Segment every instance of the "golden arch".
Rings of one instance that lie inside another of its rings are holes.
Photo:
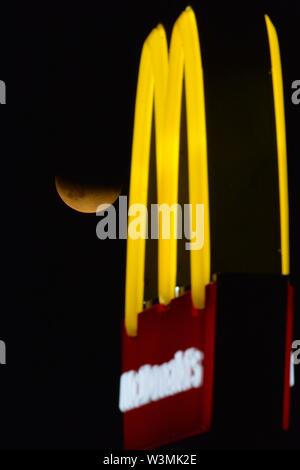
[[[132,154],[131,179],[129,205],[138,203],[146,205],[147,201],[151,127],[152,123],[153,105],[155,113],[156,157],[158,196],[158,203],[176,204],[178,196],[178,174],[181,104],[183,78],[185,78],[186,90],[188,147],[189,187],[190,202],[192,209],[192,220],[196,220],[193,213],[197,204],[204,204],[204,249],[191,252],[191,279],[193,303],[198,309],[205,306],[205,287],[210,281],[209,195],[208,190],[207,151],[204,90],[200,47],[196,19],[192,9],[188,8],[179,17],[173,28],[169,53],[164,28],[160,25],[152,31],[144,44],[141,56],[138,81],[135,111]],[[134,240],[128,237],[127,250],[125,314],[125,323],[128,334],[135,335],[137,331],[137,314],[143,309],[145,247],[145,239]],[[159,238],[158,286],[160,303],[168,304],[174,296],[176,282],[177,242],[173,229],[169,240]]]
[[[199,203],[204,204],[204,248],[191,252],[191,279],[193,304],[197,308],[203,308],[205,304],[205,287],[211,280],[210,255],[209,187],[208,180],[204,84],[199,38],[196,19],[192,9],[188,8],[180,15],[173,28],[169,53],[164,28],[160,25],[151,32],[143,46],[140,63],[136,99],[133,138],[129,205],[138,204],[147,204],[150,145],[153,109],[155,113],[156,161],[158,196],[158,203],[176,204],[178,196],[178,175],[181,101],[184,77],[186,97],[188,146],[189,193],[192,212]],[[282,267],[282,274],[289,274],[289,218],[287,162],[283,85],[279,43],[276,31],[268,16],[265,17],[271,61],[276,131],[279,187],[280,227]],[[145,252],[145,238],[133,239],[128,236],[127,251],[125,301],[125,326],[129,335],[137,335],[137,315],[143,308]],[[159,260],[158,264],[159,298],[160,303],[168,304],[174,296],[176,281],[177,249],[177,240],[173,229],[170,240],[159,239]],[[129,214],[129,224],[134,219]]]

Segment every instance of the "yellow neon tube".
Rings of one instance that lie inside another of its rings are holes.
[[[188,154],[189,182],[189,198],[192,209],[192,221],[195,225],[196,204],[204,204],[204,247],[200,250],[191,251],[191,275],[192,297],[195,308],[201,308],[205,307],[205,287],[210,281],[210,235],[208,175],[204,86],[200,47],[196,19],[192,9],[188,7],[175,24],[172,35],[171,41],[169,63],[169,78],[166,101],[165,164],[164,166],[166,182],[171,167],[174,173],[171,184],[165,188],[170,191],[167,197],[169,204],[177,203],[178,195],[179,138],[180,132],[181,96],[183,81],[183,70],[185,79],[186,91]],[[170,241],[169,245],[170,253],[166,250],[164,251],[169,257],[164,266],[160,266],[159,278],[160,284],[160,295],[166,304],[173,298],[176,281],[177,249],[177,241],[174,236]],[[169,274],[166,270],[166,266],[170,269]],[[161,244],[166,241],[162,240]]]
[[[153,105],[153,99],[155,99],[156,127],[156,147],[157,185],[160,189],[160,180],[162,156],[163,128],[164,104],[168,73],[168,51],[166,35],[162,26],[158,26],[150,35],[145,42],[142,51],[139,70],[135,111],[133,137],[130,185],[129,206],[137,203],[147,205],[148,181]],[[145,251],[145,239],[141,238],[135,240],[128,235],[127,246],[125,305],[125,325],[128,334],[132,336],[137,334],[137,315],[143,308]],[[133,217],[129,215],[128,224],[132,221]],[[158,53],[153,57],[153,50]]]
[[[276,30],[269,17],[265,14],[265,19],[267,30],[271,58],[272,78],[276,127],[277,150],[279,181],[279,195],[280,217],[281,256],[282,274],[287,276],[290,271],[289,240],[289,213],[288,190],[287,156],[284,99],[282,71],[281,63],[279,42]]]
[[[134,124],[130,192],[129,205],[137,203],[146,205],[147,201],[151,129],[154,100],[155,121],[158,204],[178,204],[178,178],[181,102],[183,81],[185,77],[186,91],[188,147],[189,185],[190,203],[192,207],[192,220],[195,225],[196,204],[204,203],[204,247],[200,250],[192,250],[191,255],[191,278],[193,303],[198,308],[203,308],[205,304],[205,287],[210,281],[210,235],[206,129],[203,75],[199,41],[196,20],[193,10],[188,7],[175,23],[172,34],[169,56],[165,31],[161,25],[154,29],[145,42],[142,51],[138,81]],[[137,314],[143,310],[145,247],[145,238],[133,239],[128,235],[127,251],[125,306],[125,325],[129,335],[137,335]],[[176,223],[171,225],[171,237],[167,240],[159,238],[159,298],[161,303],[168,304],[174,296],[176,283],[177,253]],[[129,224],[134,218],[129,214]]]

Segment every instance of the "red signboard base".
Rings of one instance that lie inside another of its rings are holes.
[[[141,313],[138,320],[138,335],[130,338],[124,330],[123,335],[123,370],[120,389],[120,408],[123,413],[124,425],[124,449],[148,449],[158,447],[194,435],[208,431],[211,425],[214,357],[216,305],[216,283],[207,286],[206,308],[202,310],[193,309],[190,292],[174,299],[168,307],[156,305]]]

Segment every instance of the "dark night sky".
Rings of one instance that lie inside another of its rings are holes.
[[[0,78],[6,81],[8,106],[1,112],[1,129],[2,217],[1,232],[2,304],[0,318],[0,338],[7,342],[7,366],[0,371],[1,422],[0,447],[17,448],[117,448],[121,446],[121,420],[116,410],[120,362],[120,326],[123,312],[124,292],[125,242],[113,240],[99,241],[95,235],[96,216],[76,213],[64,206],[55,192],[54,177],[57,172],[89,180],[96,174],[102,183],[123,183],[123,194],[128,194],[131,143],[136,82],[141,47],[150,30],[161,21],[169,32],[175,20],[188,3],[200,9],[199,2],[161,0],[157,2],[95,2],[90,6],[83,2],[67,7],[30,7],[27,2],[14,11],[7,11],[6,27],[1,28]],[[269,13],[277,27],[281,42],[285,85],[290,178],[292,271],[296,282],[299,286],[299,217],[298,127],[300,108],[291,104],[291,82],[300,78],[299,54],[297,48],[299,41],[300,11],[284,2],[282,6],[273,7],[271,0],[265,7],[257,6],[257,10]],[[239,10],[227,8],[223,11],[213,2],[203,0],[203,8],[231,21],[247,20],[247,12],[253,13],[253,2],[244,2]]]

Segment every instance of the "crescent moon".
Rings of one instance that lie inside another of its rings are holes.
[[[111,206],[117,199],[121,192],[121,188],[109,187],[99,187],[76,183],[56,175],[55,180],[55,184],[58,195],[66,205],[76,211],[83,213],[96,213],[99,205]]]

